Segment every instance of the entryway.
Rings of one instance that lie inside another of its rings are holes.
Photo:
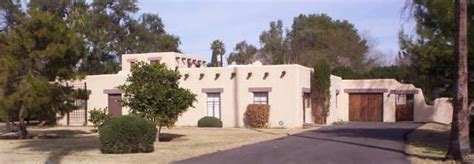
[[[383,121],[383,94],[381,93],[349,93],[349,121],[375,121],[379,122]]]
[[[122,115],[121,100],[121,94],[108,94],[108,113],[113,117],[118,117]]]
[[[414,95],[412,94],[396,94],[396,99],[395,103],[396,109],[396,121],[413,121],[414,103]]]

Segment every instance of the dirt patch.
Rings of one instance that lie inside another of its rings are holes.
[[[52,139],[44,139],[40,138],[23,140],[0,140],[0,163],[100,163],[150,163],[166,163],[233,148],[262,141],[274,139],[311,129],[270,129],[256,130],[241,128],[181,128],[163,129],[163,134],[160,138],[163,142],[155,142],[155,151],[151,153],[127,154],[113,155],[115,154],[101,154],[99,148],[98,134],[91,132],[92,127],[57,127],[37,128],[33,127],[29,129],[32,134],[54,135],[59,137]]]

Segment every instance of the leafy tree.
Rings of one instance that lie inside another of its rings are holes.
[[[311,85],[312,90],[313,108],[317,108],[312,110],[314,111],[313,112],[319,111],[321,113],[314,113],[314,114],[322,117],[321,123],[325,123],[329,112],[330,88],[330,82],[331,70],[330,66],[326,60],[327,59],[321,58],[317,60],[316,61],[313,68],[314,69],[312,81],[312,87]]]
[[[270,29],[261,33],[260,38],[261,49],[259,49],[256,57],[264,63],[271,64],[289,64],[293,63],[302,65],[312,67],[314,62],[320,58],[325,58],[332,68],[343,67],[364,72],[368,71],[373,67],[379,65],[377,56],[370,55],[371,49],[367,39],[360,35],[354,25],[345,20],[335,20],[325,14],[316,14],[304,15],[302,14],[294,18],[293,23],[290,29],[284,32],[283,28],[283,24],[281,20],[270,22]]]
[[[119,87],[124,93],[123,105],[130,107],[131,113],[133,114],[137,114],[155,123],[158,127],[158,138],[163,125],[169,127],[175,123],[180,115],[193,105],[196,95],[186,89],[181,88],[178,86],[178,82],[181,76],[177,70],[170,70],[163,64],[156,63],[152,64],[147,64],[143,62],[140,62],[132,67],[131,74],[127,79],[126,84]]]
[[[365,69],[365,63],[366,59],[365,55],[368,51],[367,41],[360,36],[354,26],[354,25],[345,20],[334,20],[325,14],[313,14],[309,15],[300,15],[294,19],[292,27],[287,36],[289,41],[290,51],[290,62],[301,64],[307,66],[311,66],[317,58],[326,58],[330,65],[334,66],[339,65],[347,66],[354,69]]]
[[[15,26],[6,33],[1,33],[0,48],[0,65],[2,66],[0,70],[0,84],[2,93],[0,101],[1,110],[6,111],[10,121],[14,117],[19,119],[20,138],[26,138],[28,133],[26,128],[25,119],[33,115],[40,116],[54,116],[58,113],[63,114],[77,108],[72,102],[74,93],[72,88],[63,86],[61,83],[76,77],[76,66],[80,59],[84,56],[83,39],[73,29],[69,28],[63,20],[53,14],[33,9],[28,11],[28,16],[21,18]]]
[[[260,40],[261,48],[259,49],[260,55],[259,53],[260,58],[264,63],[273,64],[285,64],[289,63],[289,57],[288,53],[289,53],[288,41],[285,36],[283,32],[283,24],[281,20],[279,20],[275,22],[270,22],[270,29],[267,31],[262,32],[260,36]]]
[[[223,65],[223,60],[222,58],[226,51],[225,52],[225,47],[224,43],[220,40],[214,40],[211,44],[212,55],[211,62],[210,64],[209,62],[209,66],[214,67],[222,67]],[[218,59],[219,57],[219,61]]]
[[[242,42],[237,43],[235,47],[233,52],[230,53],[228,58],[227,60],[228,64],[230,64],[234,62],[237,64],[250,64],[256,59],[257,51],[258,51],[256,47],[252,45],[246,43],[246,41],[242,41]]]

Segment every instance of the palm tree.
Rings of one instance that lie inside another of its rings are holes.
[[[212,56],[210,66],[215,67],[222,67],[223,65],[223,56],[225,53],[225,47],[224,43],[220,40],[214,40],[211,44]],[[218,58],[220,59],[218,62]]]
[[[468,0],[455,0],[455,22],[456,26],[455,47],[454,51],[457,65],[456,66],[457,73],[457,77],[455,93],[453,104],[454,109],[451,127],[451,131],[450,142],[448,150],[447,158],[464,161],[466,156],[471,152],[470,146],[469,135],[469,119],[468,98],[468,91],[467,87],[468,81],[468,62],[467,31],[467,6]]]

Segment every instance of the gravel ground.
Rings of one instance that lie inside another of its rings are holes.
[[[101,154],[99,150],[98,134],[91,132],[92,127],[42,127],[44,128],[30,127],[31,134],[48,137],[43,137],[24,140],[10,139],[0,139],[0,163],[166,163],[233,148],[245,145],[282,137],[314,128],[308,129],[270,129],[256,130],[240,128],[221,128],[217,129],[209,128],[181,128],[163,129],[165,137],[172,140],[165,142],[155,142],[155,151],[151,153],[127,154],[112,155],[108,154]]]

